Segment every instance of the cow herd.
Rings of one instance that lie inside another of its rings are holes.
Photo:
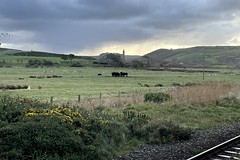
[[[128,77],[128,73],[126,72],[113,72],[111,73],[112,77]],[[96,75],[101,76],[102,76],[102,73],[99,73]]]
[[[112,77],[128,77],[128,73],[126,72],[112,72],[111,75],[112,73]]]

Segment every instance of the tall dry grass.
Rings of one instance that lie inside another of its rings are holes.
[[[212,101],[223,97],[230,96],[236,96],[237,92],[240,92],[240,88],[239,84],[221,83],[212,82],[212,83],[199,84],[197,85],[191,86],[179,87],[173,88],[167,91],[172,97],[172,102],[176,104],[182,103],[186,103],[205,102]]]
[[[165,91],[163,92],[170,94],[172,98],[170,102],[169,103],[177,104],[188,103],[202,102],[206,102],[218,99],[219,98],[227,96],[236,96],[237,91],[239,94],[240,90],[240,86],[238,84],[222,83],[206,83],[204,84],[200,84],[192,86],[177,87],[169,88],[162,89],[161,92]],[[72,106],[78,106],[83,107],[89,109],[93,109],[100,106],[113,107],[127,107],[125,106],[144,104],[144,92],[138,93],[137,91],[136,93],[128,94],[121,94],[121,96],[104,98],[105,97],[99,98],[94,98],[82,99],[79,104],[79,102],[73,101],[67,102]]]
[[[89,109],[93,109],[100,106],[103,106],[115,108],[128,106],[132,105],[143,104],[144,102],[144,93],[139,93],[135,92],[137,93],[127,94],[123,94],[119,96],[115,97],[111,97],[93,98],[89,98],[83,99],[79,102],[81,103],[74,101],[68,101],[68,104],[70,104],[70,106],[78,106],[83,107]]]

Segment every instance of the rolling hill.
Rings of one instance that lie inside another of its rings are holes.
[[[167,49],[160,49],[144,55],[144,57],[148,58],[151,60],[166,62],[174,64],[178,64],[186,66],[201,66],[204,62],[204,65],[209,66],[224,66],[239,67],[240,65],[240,46],[200,46],[196,47],[180,49],[169,50]]]
[[[125,59],[128,64],[132,64],[137,62],[141,63],[146,67],[202,67],[203,65],[210,68],[214,67],[221,68],[225,68],[229,67],[234,68],[240,68],[240,46],[199,46],[195,47],[178,49],[159,49],[149,53],[142,56],[134,55],[125,55]],[[7,56],[11,57],[12,56],[18,56],[49,57],[57,57],[61,58],[68,55],[47,52],[35,51],[24,51],[12,49],[4,48],[0,48],[0,57]],[[80,56],[76,55],[73,59],[83,59],[93,61],[98,61],[99,56]]]

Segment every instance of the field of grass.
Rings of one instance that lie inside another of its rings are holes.
[[[224,123],[231,123],[240,120],[240,99],[236,99],[240,97],[239,85],[240,79],[239,70],[233,70],[223,69],[218,73],[209,73],[205,72],[204,77],[202,72],[180,72],[160,71],[140,70],[128,68],[93,67],[93,60],[74,59],[65,61],[59,57],[46,57],[8,56],[7,54],[17,52],[13,50],[0,50],[0,60],[4,65],[0,70],[0,86],[30,86],[31,89],[0,90],[0,111],[4,116],[0,116],[0,141],[5,142],[10,148],[0,149],[0,160],[4,155],[8,159],[15,159],[8,156],[25,157],[26,155],[35,156],[54,156],[69,159],[75,156],[93,156],[85,159],[111,159],[117,155],[125,154],[141,145],[146,143],[150,144],[173,143],[183,139],[173,139],[182,134],[186,134],[188,139],[191,133],[197,130],[206,129]],[[144,96],[147,92],[155,94],[157,92],[162,92],[169,94],[170,100],[160,103],[146,102]],[[46,60],[60,64],[53,67],[26,68],[25,66],[29,60]],[[128,72],[129,77],[111,77],[111,72]],[[17,149],[13,146],[12,139],[18,144],[26,144],[21,146],[27,148],[25,153]],[[86,66],[77,68],[69,67],[70,64],[76,62]],[[38,144],[31,140],[32,135],[39,135]],[[196,54],[189,54],[183,58],[193,59]],[[30,148],[32,142],[35,146],[32,150],[28,150]],[[81,99],[81,103],[77,103],[79,94]],[[53,104],[48,103],[53,96]],[[173,83],[182,85],[173,87]],[[189,53],[194,52],[194,49],[189,49]],[[60,148],[67,146],[63,152]],[[34,76],[39,78],[30,78],[30,76]],[[103,76],[97,76],[100,72]],[[19,138],[20,135],[26,138]],[[156,141],[161,137],[161,141]],[[79,154],[80,150],[84,154]],[[8,97],[10,94],[13,98]],[[218,50],[222,48],[214,48]],[[194,83],[198,85],[190,85]],[[59,141],[63,143],[55,143]],[[74,148],[74,144],[78,147]],[[67,104],[61,105],[66,102]]]
[[[0,140],[6,144],[9,148],[0,149],[0,159],[5,156],[5,159],[20,159],[27,156],[39,158],[72,159],[112,159],[117,156],[126,154],[144,144],[154,144],[173,143],[184,140],[188,140],[191,134],[198,130],[207,129],[216,125],[235,122],[240,120],[240,114],[239,100],[230,96],[239,96],[239,73],[228,74],[224,71],[219,73],[205,73],[205,80],[202,79],[202,73],[175,72],[159,71],[140,70],[125,68],[106,68],[82,67],[78,68],[66,67],[33,68],[17,67],[6,68],[0,68],[0,85],[4,86],[11,85],[26,85],[31,86],[31,90],[24,89],[12,90],[0,90],[0,111],[6,115],[0,117]],[[162,103],[145,102],[144,94],[149,92],[164,92],[171,95],[171,99]],[[121,71],[128,72],[129,77],[110,77],[113,71]],[[181,87],[173,87],[172,83],[187,84],[188,82],[201,84]],[[54,107],[49,103],[44,101],[50,101],[50,96],[54,96]],[[81,97],[81,102],[74,106],[78,99],[79,94]],[[46,78],[53,75],[62,76],[57,78]],[[70,103],[63,105],[57,102],[66,102]],[[162,84],[164,87],[156,87],[157,84]],[[31,76],[41,77],[43,78],[28,78]],[[16,146],[12,144],[13,139],[16,143]],[[29,147],[34,143],[35,148]],[[100,72],[103,76],[97,76]],[[8,95],[15,97],[10,99]],[[38,140],[36,144],[34,138]],[[19,138],[20,135],[25,138]],[[21,151],[19,145],[23,148]]]
[[[65,100],[77,100],[78,94],[83,98],[96,98],[100,96],[105,97],[111,97],[116,96],[119,94],[140,92],[153,91],[160,91],[164,89],[161,87],[155,87],[155,85],[160,83],[167,87],[175,82],[183,84],[189,82],[200,83],[210,81],[233,82],[237,82],[239,78],[239,75],[235,74],[234,75],[218,73],[218,74],[205,74],[205,80],[202,79],[202,73],[190,73],[174,72],[156,71],[138,70],[122,68],[90,68],[86,67],[82,68],[77,68],[63,67],[59,68],[55,67],[51,68],[29,68],[15,67],[11,68],[0,68],[0,78],[1,80],[0,85],[27,85],[31,87],[31,90],[16,90],[6,91],[12,94],[20,95],[40,99],[49,100],[52,95],[54,99]],[[129,73],[129,77],[111,77],[111,71],[124,71]],[[51,76],[53,75],[63,76],[60,78],[46,78],[47,76]],[[45,78],[28,78],[31,76],[45,76]],[[97,76],[98,72],[102,74],[102,76]],[[145,84],[150,85],[146,88]],[[6,92],[5,90],[0,92]]]

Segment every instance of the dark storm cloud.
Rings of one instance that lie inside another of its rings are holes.
[[[213,22],[217,28],[220,22],[230,22],[239,16],[240,0],[149,0],[1,0],[0,7],[0,32],[30,32],[31,36],[26,37],[25,41],[29,41],[29,43],[37,43],[43,45],[47,49],[54,51],[75,51],[85,48],[101,46],[103,44],[111,42],[118,42],[123,43],[136,41],[146,39],[150,39],[159,34],[169,36],[168,32],[179,32],[180,29],[183,32],[193,32],[202,25],[206,25]],[[16,38],[12,38],[12,43],[20,43]],[[163,36],[160,40],[164,40]]]
[[[36,19],[51,19],[55,20],[64,19],[79,20],[79,19],[83,20],[90,19],[115,19],[113,20],[124,18],[124,19],[129,17],[138,16],[145,13],[147,10],[147,6],[144,5],[143,1],[139,0],[135,1],[121,0],[20,0],[22,1],[16,0],[1,0],[0,10],[2,16],[7,18],[19,20]]]

